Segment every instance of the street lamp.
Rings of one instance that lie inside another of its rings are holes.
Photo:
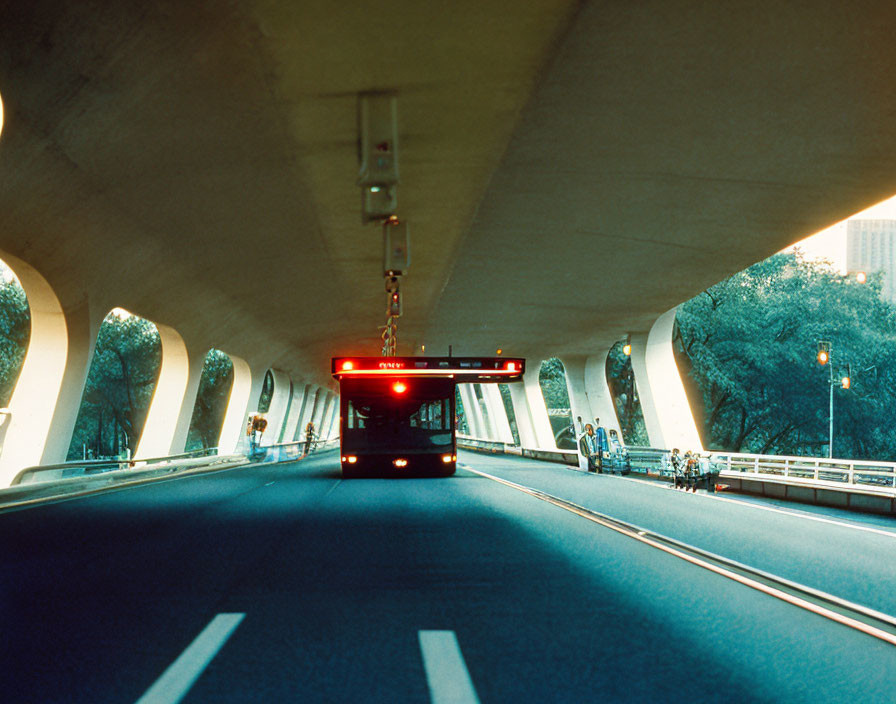
[[[823,366],[827,365],[829,369],[829,438],[828,457],[830,460],[833,456],[833,441],[834,391],[835,385],[845,390],[850,390],[852,379],[851,364],[846,364],[846,373],[839,377],[835,380],[834,372],[833,351],[831,342],[821,340],[817,342],[817,360],[819,365]]]

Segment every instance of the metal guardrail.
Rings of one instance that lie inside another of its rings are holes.
[[[33,466],[21,470],[12,481],[11,486],[63,479],[91,476],[122,469],[135,468],[158,464],[218,455],[218,447],[202,449],[170,456],[141,459],[125,459],[77,460],[50,465]]]
[[[887,490],[896,489],[896,463],[788,456],[775,456],[734,453],[712,453],[713,461],[722,466],[724,475],[740,476],[745,475],[784,479],[797,479],[802,485],[807,481],[816,482],[825,486],[846,486],[874,490]]]
[[[730,490],[767,494],[775,497],[896,514],[896,463],[790,456],[758,455],[743,453],[708,452],[699,458],[701,476],[717,475],[718,481],[727,482]],[[459,435],[458,444],[471,449],[483,449],[575,465],[577,453],[573,451],[530,449]],[[627,446],[632,472],[667,478],[672,478],[671,452],[667,449],[636,446]],[[772,484],[779,484],[780,490],[772,491]]]
[[[259,446],[252,452],[247,453],[247,457],[254,462],[284,462],[297,460],[304,455],[305,440]],[[339,440],[338,435],[336,438],[318,439],[312,440],[310,452],[328,449],[338,446]]]

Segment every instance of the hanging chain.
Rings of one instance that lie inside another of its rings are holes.
[[[394,316],[388,315],[386,325],[383,329],[382,337],[383,341],[382,356],[386,357],[390,356],[393,357],[397,355],[398,329],[397,320]]]
[[[385,279],[385,288],[387,295],[386,323],[382,333],[383,344],[382,351],[382,357],[397,356],[398,332],[398,318],[401,314],[400,277],[389,270]]]

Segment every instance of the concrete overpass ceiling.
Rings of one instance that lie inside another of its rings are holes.
[[[384,306],[379,228],[359,224],[356,93],[387,88],[399,94],[400,162],[399,215],[411,223],[413,265],[405,283],[401,341],[439,353],[451,342],[458,353],[584,353],[628,331],[645,330],[660,313],[722,277],[896,191],[896,134],[891,6],[872,2],[795,7],[766,2],[710,4],[686,2],[578,3],[568,0],[432,3],[386,0],[377,4],[264,1],[203,3],[38,0],[0,4],[0,84],[7,114],[0,147],[1,251],[37,266],[66,305],[119,306],[174,328],[204,351],[209,346],[319,382],[326,381],[327,359],[333,351],[375,353]]]
[[[522,116],[506,154],[491,182],[455,261],[454,270],[434,314],[426,340],[439,348],[448,340],[440,331],[455,331],[467,322],[468,352],[486,352],[496,345],[525,353],[588,353],[631,331],[646,330],[662,312],[733,273],[814,232],[896,192],[896,174],[891,167],[896,148],[896,46],[888,39],[896,12],[888,3],[837,4],[661,2],[585,4]]]
[[[383,88],[399,93],[401,183],[398,212],[412,224],[413,272],[406,285],[404,339],[414,338],[444,281],[446,266],[509,139],[515,120],[576,4],[563,0],[542,0],[528,4],[464,2],[440,5],[393,0],[375,4],[315,2],[182,3],[38,2],[8,4],[1,9],[3,57],[0,74],[11,117],[0,155],[5,180],[0,199],[6,221],[0,247],[39,266],[66,301],[81,300],[87,294],[180,329],[184,335],[251,359],[257,348],[286,370],[322,364],[336,346],[353,351],[378,352],[376,326],[384,322],[380,234],[377,226],[361,227],[359,211],[356,92]]]

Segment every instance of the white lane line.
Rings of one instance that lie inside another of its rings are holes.
[[[470,469],[474,473],[525,493],[631,538],[744,585],[884,641],[896,646],[896,635],[779,589],[682,551],[658,542],[640,531],[609,522],[606,518],[587,509],[546,493],[476,470]],[[782,584],[789,584],[805,592],[820,596],[830,602],[835,602],[856,612],[878,618],[890,623],[896,623],[890,615],[875,611],[824,592],[742,565],[757,574],[764,574]],[[702,553],[698,548],[691,548]]]
[[[135,704],[175,704],[182,699],[226,642],[244,617],[245,613],[221,613],[214,618],[188,647]]]
[[[418,636],[432,704],[478,704],[479,701],[467,669],[454,632],[450,631],[419,631]]]
[[[713,500],[733,504],[739,506],[781,514],[792,517],[823,523],[870,533],[890,538],[896,538],[896,532],[836,519],[811,514],[807,512],[797,510],[765,505],[755,502],[711,494],[702,493],[691,495]],[[628,477],[618,477],[629,482],[634,482],[652,487],[656,489],[668,489],[668,486],[659,486],[656,482]]]

